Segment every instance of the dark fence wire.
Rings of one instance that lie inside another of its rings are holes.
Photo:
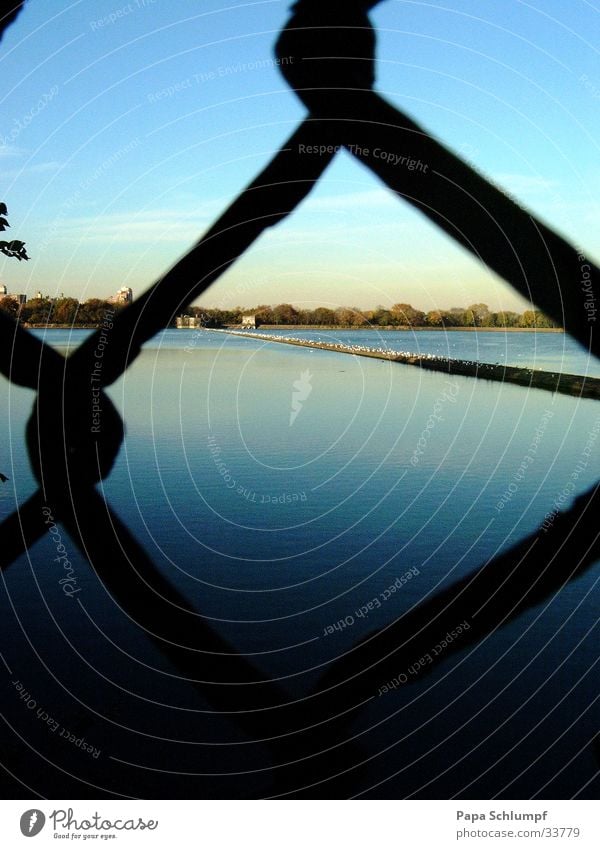
[[[411,684],[457,651],[475,643],[527,609],[546,600],[588,569],[600,556],[594,516],[598,516],[599,486],[577,499],[573,508],[473,573],[362,640],[329,666],[307,698],[295,702],[222,638],[163,575],[95,487],[110,472],[123,438],[123,422],[103,390],[123,373],[170,316],[177,314],[216,281],[266,229],[287,217],[308,195],[342,145],[388,186],[555,319],[594,354],[600,353],[580,287],[582,255],[371,90],[372,81],[323,99],[327,78],[314,84],[314,64],[298,62],[283,69],[290,83],[313,111],[261,172],[189,253],[114,320],[101,371],[103,419],[99,434],[90,429],[89,381],[101,332],[94,333],[67,359],[0,312],[0,370],[11,381],[39,393],[27,430],[27,451],[41,488],[0,525],[3,570],[47,532],[44,509],[60,520],[113,599],[140,626],[185,679],[190,680],[217,711],[229,714],[252,739],[266,742],[274,759],[274,784],[277,795],[321,792],[339,795],[360,766],[362,756],[352,741],[351,724],[358,710],[384,687]],[[416,149],[428,167],[426,175],[396,167],[365,152],[375,148]],[[469,624],[434,664],[409,675],[421,657],[460,622]],[[278,43],[278,54],[304,56],[306,40],[293,18]],[[598,287],[598,267],[585,259],[592,291]],[[317,156],[305,155],[316,139],[324,151]]]

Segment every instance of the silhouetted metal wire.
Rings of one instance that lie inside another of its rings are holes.
[[[335,772],[352,773],[359,761],[348,732],[353,715],[391,676],[404,676],[406,685],[422,677],[404,672],[461,621],[470,623],[441,659],[481,639],[529,607],[550,596],[587,569],[600,554],[591,511],[597,509],[598,487],[578,499],[573,509],[558,516],[550,529],[541,530],[351,648],[325,672],[312,692],[298,705],[215,632],[156,566],[94,486],[109,473],[123,438],[123,424],[106,395],[102,395],[105,418],[99,436],[89,428],[89,380],[101,331],[94,333],[67,360],[0,312],[0,370],[11,381],[39,392],[27,433],[29,456],[41,488],[0,525],[1,568],[5,569],[45,533],[44,508],[49,506],[97,573],[111,597],[218,711],[229,713],[252,738],[270,741],[280,792],[293,792],[325,782]],[[413,122],[372,91],[342,91],[324,100],[309,89],[316,108],[262,171],[193,248],[133,304],[119,312],[105,346],[100,381],[103,388],[114,382],[138,356],[141,347],[233,264],[264,231],[289,215],[306,197],[342,145],[392,189],[559,322],[592,352],[600,353],[585,311],[579,282],[583,257],[571,245],[512,201]],[[367,154],[375,147],[416,148],[428,166],[427,174],[413,172]],[[278,53],[293,51],[299,36],[291,27],[278,42]],[[283,71],[300,96],[304,94],[296,63]],[[599,282],[598,268],[585,259],[592,288]],[[302,154],[316,140],[326,149],[317,157]]]

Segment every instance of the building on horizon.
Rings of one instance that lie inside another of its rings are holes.
[[[115,295],[108,298],[108,303],[121,304],[130,304],[133,300],[133,293],[131,287],[122,286]]]
[[[187,315],[176,316],[176,329],[194,329],[200,327],[200,320],[197,316]]]
[[[24,305],[27,301],[27,295],[23,293],[9,293],[5,284],[0,284],[0,302],[6,299],[11,299],[17,302],[20,306]]]

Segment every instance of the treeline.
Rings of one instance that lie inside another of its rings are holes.
[[[492,312],[486,304],[473,304],[466,308],[454,308],[447,310],[420,311],[407,304],[398,303],[390,308],[379,307],[374,310],[362,310],[350,307],[341,307],[334,310],[322,306],[312,310],[297,309],[292,304],[281,304],[276,306],[262,305],[252,308],[237,307],[230,310],[212,309],[201,307],[192,307],[190,313],[198,317],[206,327],[241,324],[243,316],[254,315],[258,323],[264,325],[303,325],[361,327],[489,327],[553,328],[559,325],[538,310],[527,310],[521,314],[509,311]]]
[[[0,308],[23,324],[32,325],[42,325],[55,324],[73,326],[100,326],[108,312],[114,312],[123,306],[99,299],[91,299],[81,303],[75,298],[36,298],[28,300],[25,304],[21,304],[14,298],[7,296],[0,301]]]
[[[189,308],[188,313],[197,317],[204,326],[215,327],[241,324],[243,316],[254,315],[259,325],[302,325],[344,327],[482,327],[551,328],[559,326],[540,311],[528,310],[521,314],[508,311],[492,312],[486,304],[473,304],[469,307],[425,312],[415,309],[411,305],[399,303],[389,308],[379,307],[374,310],[362,310],[350,307],[340,307],[334,310],[324,307],[311,310],[297,309],[292,304],[262,305],[252,308],[236,307],[230,310],[214,309],[196,306]],[[82,303],[73,298],[46,298],[32,299],[21,305],[9,296],[0,301],[0,309],[27,325],[39,325],[56,324],[74,326],[100,326],[107,312],[121,309],[122,305],[99,299],[90,299]],[[167,318],[164,326],[176,324]]]

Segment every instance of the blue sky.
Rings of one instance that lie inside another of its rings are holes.
[[[237,192],[256,174],[305,114],[270,60],[272,44],[287,15],[288,0],[236,3],[223,0],[29,0],[25,12],[4,37],[1,54],[3,123],[0,131],[1,199],[9,205],[10,236],[27,241],[31,262],[0,261],[0,278],[11,291],[62,293],[82,299],[107,296],[126,284],[138,295],[192,245]],[[600,258],[600,60],[600,5],[586,0],[447,0],[440,2],[386,0],[371,15],[378,28],[378,90],[595,258]],[[283,302],[370,307],[408,301],[421,309],[447,308],[484,300],[494,309],[527,307],[511,290],[408,207],[395,201],[368,171],[340,153],[319,186],[294,216],[267,234],[200,301],[219,307]]]

